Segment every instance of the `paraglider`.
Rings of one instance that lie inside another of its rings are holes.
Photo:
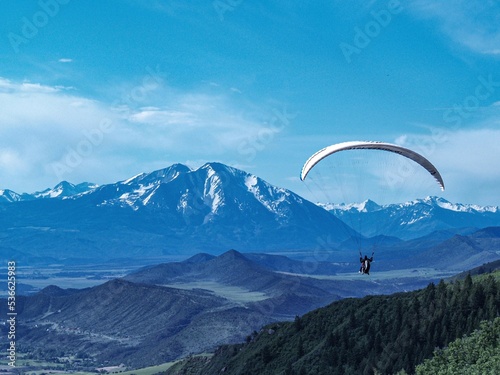
[[[374,251],[369,259],[367,255],[365,255],[363,259],[363,257],[361,251],[360,254],[360,262],[361,264],[359,272],[360,273],[369,275],[371,264],[373,261]]]
[[[320,150],[313,154],[305,163],[301,171],[300,178],[303,182],[311,170],[320,162],[331,155],[349,150],[377,150],[400,155],[410,160],[419,165],[429,173],[437,182],[443,192],[445,188],[443,179],[440,173],[437,169],[427,158],[416,152],[407,148],[394,144],[375,141],[349,141],[330,145]],[[371,262],[373,261],[373,254],[370,258],[366,255],[363,257],[360,249],[360,273],[369,275]],[[351,191],[356,190],[347,185],[346,181],[341,181],[345,178],[340,173],[336,176],[340,181],[348,186],[345,190]],[[338,161],[343,158],[334,157],[331,163],[335,165],[335,162],[342,163]],[[361,182],[364,178],[360,176]],[[353,160],[353,167],[356,165]],[[333,175],[337,174],[334,171]]]
[[[311,169],[320,161],[326,157],[340,151],[359,149],[381,150],[396,153],[414,161],[427,170],[436,180],[440,186],[441,190],[444,190],[444,182],[439,172],[433,164],[423,156],[409,149],[394,144],[374,141],[352,141],[335,144],[321,149],[310,157],[303,166],[300,178],[304,180]]]

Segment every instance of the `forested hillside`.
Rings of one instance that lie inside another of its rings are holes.
[[[431,284],[423,290],[386,296],[371,296],[360,299],[345,299],[297,318],[293,322],[270,325],[248,337],[245,344],[221,347],[210,360],[194,359],[179,364],[171,369],[167,374],[218,374],[223,369],[225,374],[370,374],[414,373],[416,365],[431,357],[435,348],[445,346],[456,339],[470,334],[480,326],[481,321],[495,319],[500,309],[500,285],[497,274],[483,275],[473,280],[470,276],[448,284],[442,281],[437,285]]]
[[[479,330],[475,331],[469,336],[457,340],[451,343],[448,348],[437,350],[434,354],[433,358],[427,360],[422,364],[417,366],[416,371],[417,375],[435,374],[446,375],[466,374],[471,375],[500,374],[500,318],[497,318],[493,321],[486,321],[482,322]]]

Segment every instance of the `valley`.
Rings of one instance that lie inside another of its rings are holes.
[[[349,270],[357,270],[358,264],[319,262],[313,267],[301,260],[275,255],[256,253],[245,254],[230,250],[218,256],[199,254],[181,261],[139,266],[115,267],[111,264],[91,265],[84,267],[74,265],[61,271],[57,266],[47,267],[36,274],[37,280],[24,279],[22,275],[35,271],[29,268],[21,270],[20,281],[35,284],[40,291],[18,296],[19,314],[18,334],[22,357],[33,366],[36,361],[63,362],[64,369],[79,370],[122,365],[129,369],[165,363],[206,351],[212,351],[221,344],[242,342],[251,333],[272,322],[291,321],[297,317],[341,299],[371,295],[384,295],[418,289],[452,275],[450,271],[427,268],[406,270],[374,271],[369,277]],[[318,270],[344,270],[318,275]],[[289,272],[308,269],[313,272],[309,274]],[[6,305],[2,303],[0,310],[1,315]]]

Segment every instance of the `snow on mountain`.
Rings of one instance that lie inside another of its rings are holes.
[[[130,179],[111,185],[107,185],[97,189],[96,194],[102,193],[102,200],[99,204],[105,206],[130,206],[133,210],[148,209],[166,209],[173,210],[185,220],[192,222],[193,218],[198,217],[197,222],[206,223],[222,217],[237,219],[241,216],[241,211],[263,212],[263,217],[272,216],[277,220],[286,221],[291,212],[289,204],[301,204],[303,200],[288,190],[270,185],[256,176],[234,168],[218,163],[208,163],[195,170],[181,164],[147,174],[141,174]]]
[[[341,203],[337,204],[333,203],[318,203],[319,206],[329,211],[334,211],[339,212],[346,211],[369,212],[377,211],[383,207],[371,200],[367,200],[360,203]]]
[[[25,196],[8,189],[4,189],[6,190],[0,190],[0,202],[15,202],[23,200],[26,198]]]
[[[135,176],[126,180],[121,182],[122,184],[129,185],[151,185],[163,183],[167,183],[173,180],[181,174],[189,172],[192,170],[190,168],[182,164],[177,163],[169,167],[162,169],[149,173],[142,173]]]
[[[473,212],[482,213],[488,212],[495,213],[499,213],[499,207],[495,206],[483,206],[468,204],[452,203],[442,198],[436,197],[427,197],[422,200],[430,205],[436,205],[444,209],[459,212],[464,212],[475,213]]]
[[[98,185],[86,182],[75,185],[66,181],[62,181],[53,188],[44,190],[40,192],[36,192],[31,195],[35,198],[64,198],[88,192],[98,187]]]
[[[62,181],[52,188],[48,188],[42,191],[31,193],[24,193],[20,194],[8,189],[0,190],[0,202],[9,202],[28,201],[37,199],[56,198],[62,199],[82,194],[87,193],[98,187],[96,184],[85,182],[75,185],[66,181]]]
[[[500,225],[500,207],[471,205],[450,202],[442,198],[429,196],[425,198],[398,204],[392,204],[380,206],[370,200],[359,204],[321,204],[319,205],[343,220],[359,232],[366,236],[387,235],[396,236],[403,239],[409,239],[424,236],[434,231],[458,228],[481,228]]]
[[[200,251],[216,253],[231,248],[247,251],[290,251],[316,248],[328,239],[332,246],[341,243],[351,236],[360,236],[340,220],[323,209],[288,190],[274,186],[254,175],[219,163],[208,163],[195,170],[179,164],[149,173],[142,173],[125,180],[96,187],[83,193],[69,195],[62,199],[35,199],[19,208],[14,202],[4,205],[6,213],[0,220],[0,237],[4,232],[7,237],[6,245],[29,253],[38,251],[45,256],[60,257],[94,257],[160,256],[166,254],[193,254]],[[68,185],[62,184],[59,188],[44,192],[37,197],[61,197]],[[16,229],[11,231],[12,222],[16,222]],[[34,228],[48,228],[44,232]]]

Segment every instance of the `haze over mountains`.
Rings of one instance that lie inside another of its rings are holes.
[[[143,173],[120,182],[99,186],[88,183],[74,185],[63,181],[54,188],[32,194],[19,194],[3,189],[1,196],[0,235],[2,239],[0,254],[5,258],[9,254],[30,262],[75,259],[147,258],[174,255],[186,257],[200,252],[218,254],[233,248],[245,252],[288,252],[319,250],[335,252],[359,247],[362,242],[367,247],[376,244],[392,248],[396,253],[403,240],[417,240],[426,236],[427,244],[436,244],[457,234],[468,235],[484,227],[500,225],[500,211],[495,207],[479,207],[450,203],[440,198],[432,197],[401,204],[379,206],[373,202],[366,202],[361,206],[325,206],[330,212],[288,190],[273,186],[256,176],[219,163],[208,163],[193,171],[185,165],[178,164],[150,173]]]

